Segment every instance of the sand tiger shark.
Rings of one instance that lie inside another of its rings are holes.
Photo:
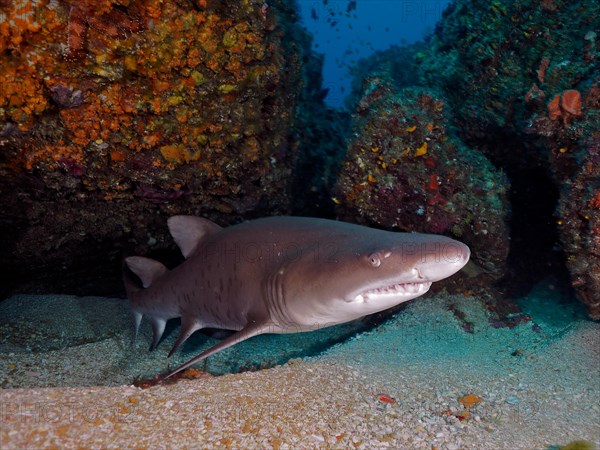
[[[272,217],[253,220],[224,228],[207,219],[190,216],[174,216],[168,219],[169,230],[185,258],[184,262],[170,271],[162,263],[145,257],[133,256],[125,258],[124,279],[134,319],[136,337],[143,315],[150,319],[153,332],[152,349],[157,346],[169,319],[181,318],[181,331],[171,351],[169,357],[197,330],[204,328],[235,330],[233,334],[167,374],[167,378],[220,351],[259,334],[303,332],[343,323],[384,310],[422,295],[428,291],[432,283],[453,275],[467,263],[471,252],[465,244],[440,235],[392,232],[333,220],[299,217]]]

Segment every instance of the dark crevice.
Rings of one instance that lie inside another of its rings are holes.
[[[545,278],[551,277],[561,279],[568,283],[568,278],[563,254],[560,250],[558,232],[554,215],[559,196],[559,191],[546,170],[540,167],[512,169],[508,174],[511,181],[509,196],[511,207],[510,227],[511,231],[510,251],[508,259],[508,272],[499,285],[510,296],[521,296],[526,294],[534,284]]]
[[[482,152],[495,166],[506,174],[510,182],[508,197],[510,208],[509,224],[510,228],[510,244],[506,274],[496,285],[506,296],[515,298],[526,295],[535,284],[545,279],[555,279],[560,285],[570,286],[568,271],[566,267],[564,254],[561,248],[555,213],[560,195],[559,189],[548,168],[548,155],[544,152],[541,144],[524,136],[515,137],[511,132],[500,128],[491,128],[486,137],[478,136],[470,136],[458,133],[463,141],[473,148]]]

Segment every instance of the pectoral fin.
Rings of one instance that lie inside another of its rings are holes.
[[[272,330],[273,324],[271,323],[257,322],[251,322],[243,328],[209,349],[180,366],[166,375],[163,379],[167,379],[173,375],[218,352],[245,340],[257,335],[267,333]]]

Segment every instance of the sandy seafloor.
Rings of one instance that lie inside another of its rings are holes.
[[[135,346],[130,345],[131,328],[124,300],[59,296],[17,296],[0,303],[0,426],[0,449],[25,448],[279,448],[494,449],[555,449],[577,439],[600,445],[600,324],[585,320],[546,286],[539,286],[522,304],[534,320],[511,329],[491,327],[486,310],[476,298],[441,294],[412,301],[407,308],[383,324],[322,351],[318,356],[292,359],[288,363],[264,370],[196,379],[144,389],[131,386],[133,376],[166,370],[166,355],[178,331],[171,332],[156,352],[146,352],[149,339],[147,326]],[[276,361],[284,355],[296,355],[323,338],[325,330],[316,333],[258,337],[214,356],[205,368],[218,372],[226,361],[241,360],[240,366],[260,365],[260,359]],[[200,338],[174,357],[171,367],[199,352],[199,346],[213,345],[211,338]],[[474,323],[474,333],[467,333],[448,305]],[[478,397],[481,401],[467,408],[458,400],[468,393]]]

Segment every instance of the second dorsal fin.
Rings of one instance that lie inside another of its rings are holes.
[[[140,279],[144,288],[148,288],[150,286],[159,278],[167,272],[168,270],[163,264],[155,260],[149,258],[137,256],[133,256],[125,258],[125,262],[131,271],[135,273]]]
[[[187,258],[194,252],[200,242],[209,235],[222,229],[221,227],[210,220],[193,216],[177,215],[179,216],[173,216],[168,219],[168,224],[169,230],[175,241],[179,247],[184,257]]]

